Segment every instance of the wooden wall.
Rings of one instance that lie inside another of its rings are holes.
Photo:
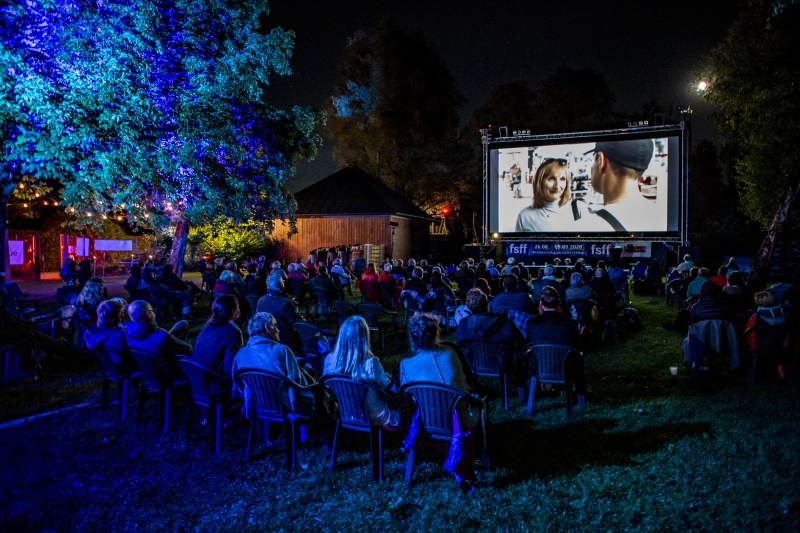
[[[370,244],[377,245],[384,244],[387,255],[405,260],[413,255],[426,255],[428,247],[428,222],[385,215],[372,216],[302,216],[297,219],[297,233],[290,238],[288,236],[288,226],[281,223],[276,224],[272,237],[281,243],[279,257],[290,261],[299,258],[307,258],[311,250],[322,247],[329,247],[346,244]],[[392,222],[397,222],[394,238],[394,250],[392,250],[392,240],[390,218]]]
[[[388,214],[383,216],[343,217],[297,217],[297,233],[288,239],[288,226],[279,223],[276,227],[272,237],[282,243],[280,257],[286,259],[307,258],[311,250],[322,247],[329,247],[346,244],[385,244],[388,253],[391,243],[391,237]]]

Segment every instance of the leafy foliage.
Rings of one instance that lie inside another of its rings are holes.
[[[209,251],[215,256],[223,256],[240,262],[248,257],[257,257],[261,255],[270,256],[274,245],[272,241],[268,236],[268,229],[265,223],[250,222],[242,224],[234,224],[229,221],[219,219],[210,224],[190,229],[188,238],[196,244],[196,251],[200,253]]]
[[[775,2],[768,0],[750,0],[722,43],[712,53],[707,69],[700,77],[709,84],[704,97],[717,107],[719,122],[740,145],[736,166],[736,175],[743,211],[765,229],[772,222],[779,204],[790,187],[795,187],[800,179],[800,154],[796,149],[800,141],[800,57],[795,51],[800,48],[800,2]],[[798,221],[795,208],[788,223],[796,225]]]
[[[459,108],[463,99],[442,59],[421,32],[407,32],[385,22],[372,32],[359,32],[352,36],[345,49],[331,99],[328,104],[329,116],[327,134],[336,141],[335,156],[341,165],[354,163],[385,182],[391,188],[431,213],[445,203],[455,207],[467,185],[464,173],[469,154],[458,138]]]

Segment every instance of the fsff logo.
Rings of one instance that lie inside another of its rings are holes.
[[[608,256],[610,251],[611,244],[597,245],[593,244],[590,249],[590,255],[595,256]]]
[[[528,244],[520,244],[506,243],[506,256],[517,255],[523,255],[523,256],[528,254]]]

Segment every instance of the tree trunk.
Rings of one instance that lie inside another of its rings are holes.
[[[758,290],[763,289],[766,285],[770,260],[773,254],[777,242],[781,239],[785,222],[792,207],[800,191],[800,179],[798,183],[789,186],[783,199],[774,216],[773,221],[767,234],[762,242],[761,246],[754,259],[747,279],[747,284],[751,289]]]
[[[8,253],[8,202],[11,195],[16,188],[16,183],[5,184],[0,191],[0,276],[3,276],[6,282],[10,281],[11,275],[9,258]]]
[[[181,277],[184,269],[184,258],[187,242],[189,229],[189,225],[188,221],[182,219],[177,221],[170,256],[170,262],[173,266],[174,272],[178,277]]]

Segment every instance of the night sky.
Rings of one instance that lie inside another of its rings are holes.
[[[693,141],[717,136],[710,106],[704,104],[698,94],[691,89],[694,71],[699,69],[708,53],[723,39],[738,11],[738,2],[675,1],[671,2],[622,2],[462,1],[272,0],[267,25],[296,31],[291,77],[274,77],[266,92],[267,103],[285,109],[297,104],[322,108],[331,91],[341,53],[349,36],[359,30],[368,30],[387,19],[408,30],[421,29],[443,57],[467,102],[462,109],[462,124],[493,86],[520,79],[535,83],[562,65],[572,68],[591,68],[603,74],[616,95],[615,111],[633,111],[653,97],[665,107],[693,107]],[[336,171],[330,141],[326,140],[316,161],[300,164],[297,177],[289,184],[294,192]]]

